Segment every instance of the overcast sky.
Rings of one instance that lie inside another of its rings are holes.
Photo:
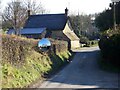
[[[41,1],[42,5],[49,11],[51,12],[49,13],[64,13],[64,10],[67,6],[68,8],[70,13],[75,13],[76,15],[79,11],[80,15],[82,13],[87,14],[91,14],[101,12],[109,7],[109,3],[111,3],[111,0],[35,0],[37,1]],[[1,0],[2,2],[2,7],[4,7],[7,3],[8,2],[12,1],[10,0]]]

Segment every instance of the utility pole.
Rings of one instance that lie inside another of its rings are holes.
[[[114,20],[113,18],[114,24],[114,30],[116,30],[116,11],[115,6],[115,2],[113,2],[113,16]]]
[[[118,1],[119,3],[120,0],[111,0],[113,4],[113,18],[114,26],[114,30],[116,30],[116,8],[115,7],[117,6],[115,6]]]

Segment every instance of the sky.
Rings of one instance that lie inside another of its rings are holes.
[[[78,14],[78,11],[80,15],[82,13],[85,14],[92,14],[96,13],[101,12],[104,10],[109,8],[109,4],[111,3],[111,0],[35,0],[38,2],[40,1],[46,10],[53,14],[56,13],[64,13],[65,8],[67,7],[69,9],[69,13],[74,14]],[[7,3],[11,1],[12,0],[1,0],[2,4],[2,8],[4,8],[7,4]]]

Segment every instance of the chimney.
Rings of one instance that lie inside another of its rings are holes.
[[[65,15],[68,16],[68,11],[67,6],[65,10]]]
[[[31,14],[29,13],[31,13],[30,8],[28,11],[28,18]]]

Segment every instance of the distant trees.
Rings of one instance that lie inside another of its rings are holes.
[[[33,14],[38,14],[45,13],[45,10],[42,6],[40,2],[40,4],[34,1],[28,0],[26,2],[26,0],[22,2],[14,1],[12,1],[9,3],[8,4],[6,7],[2,16],[3,18],[3,23],[2,25],[3,29],[12,28],[15,30],[15,34],[18,34],[19,30],[24,26],[25,22],[28,17],[28,10],[30,10],[30,13]]]
[[[98,15],[98,16],[95,21],[96,26],[101,30],[99,31],[109,30],[107,29],[112,28],[113,24],[113,16],[111,10],[106,10],[104,11]]]
[[[75,32],[79,34],[79,36],[85,32],[89,26],[91,22],[91,18],[89,16],[85,15],[75,15],[77,16],[72,15],[71,17],[70,15],[71,21],[72,26],[75,31]]]
[[[97,16],[95,22],[96,26],[101,30],[99,31],[103,31],[108,30],[108,29],[113,27],[113,6],[114,5],[110,4],[111,9],[108,9],[99,14],[98,17]],[[115,7],[116,11],[115,15],[116,13],[116,24],[119,25],[120,23],[120,2],[118,2],[119,3],[116,3]]]
[[[26,9],[31,11],[31,14],[42,14],[47,12],[43,6],[42,6],[41,2],[37,2],[34,0],[26,0],[22,3],[24,3],[26,8],[28,8]]]
[[[94,38],[95,34],[96,36],[97,30],[97,29],[94,25],[94,20],[92,20],[92,15],[71,15],[70,18],[72,27],[74,31],[79,37],[84,36],[90,39]]]

